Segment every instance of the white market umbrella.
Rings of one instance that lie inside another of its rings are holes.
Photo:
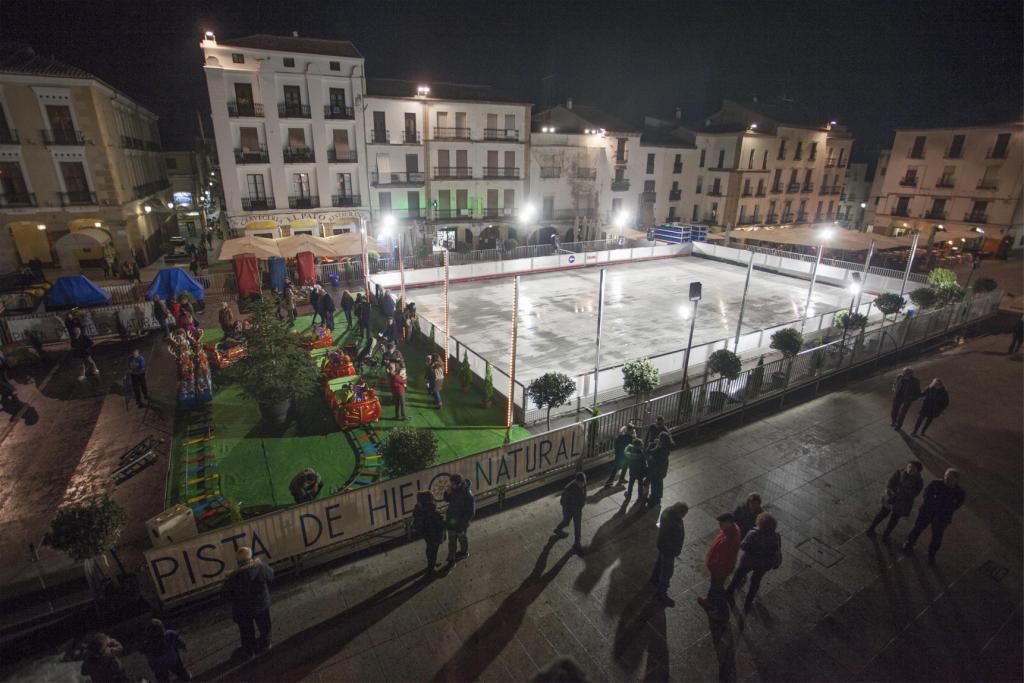
[[[274,257],[281,257],[282,255],[274,239],[265,237],[246,236],[238,238],[230,239],[223,242],[218,260],[229,261],[238,256],[253,256],[259,259],[268,259]]]
[[[277,245],[281,256],[291,258],[300,253],[308,252],[319,257],[334,257],[335,253],[330,244],[323,238],[317,237],[310,235],[301,234],[277,239]]]

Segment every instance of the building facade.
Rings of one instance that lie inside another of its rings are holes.
[[[872,217],[867,229],[885,234],[904,234],[914,232],[931,235],[932,228],[941,224],[946,234],[939,238],[950,241],[983,239],[986,252],[1019,249],[1021,245],[1020,207],[1022,192],[1022,145],[1024,141],[1024,121],[999,125],[896,131],[892,148],[882,153],[871,192]]]
[[[156,115],[88,72],[36,54],[26,46],[13,46],[0,55],[0,271],[15,270],[34,258],[72,272],[96,266],[111,257],[147,264],[161,255],[161,226],[170,219],[168,182],[163,163]]]
[[[839,221],[842,226],[848,229],[863,230],[865,226],[872,181],[872,177],[870,165],[866,163],[855,163],[849,165],[845,174],[845,184],[840,197]]]

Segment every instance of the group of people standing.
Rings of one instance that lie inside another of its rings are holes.
[[[942,381],[936,377],[922,392],[920,381],[910,367],[903,369],[892,383],[891,427],[900,430],[911,405],[920,398],[923,399],[912,434],[924,436],[929,426],[949,406],[949,395]]]
[[[650,508],[659,505],[662,499],[664,480],[667,475],[669,455],[674,443],[663,417],[657,417],[654,423],[649,426],[643,440],[638,437],[639,428],[635,423],[629,422],[621,428],[613,443],[614,455],[613,466],[604,487],[611,487],[618,474],[618,485],[627,485],[625,501],[630,501],[635,485],[638,491],[638,502]],[[629,477],[628,484],[626,484],[626,475],[628,471]]]

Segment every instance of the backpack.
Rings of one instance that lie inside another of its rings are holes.
[[[783,560],[781,539],[781,535],[777,533],[777,547],[771,559],[771,569],[775,570],[781,567]]]

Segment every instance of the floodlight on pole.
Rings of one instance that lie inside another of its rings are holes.
[[[145,205],[143,208],[145,213],[147,214],[151,213],[153,209],[150,205]]]
[[[933,226],[929,234],[926,252],[926,261],[925,270],[926,272],[930,270],[932,261],[932,247],[934,242],[935,236],[938,232],[945,232],[946,228],[941,224]]]
[[[444,375],[448,375],[450,326],[449,311],[449,251],[446,247],[443,252],[444,282],[443,296],[444,310]]]
[[[818,268],[820,264],[824,248],[825,242],[833,237],[834,231],[831,227],[826,227],[819,231],[819,236],[820,242],[816,258],[812,268],[810,282],[804,308],[802,313],[801,326],[800,330],[802,334],[805,327],[808,313],[811,303],[814,287],[816,280]]]
[[[519,220],[521,224],[526,225],[533,219],[534,211],[535,211],[534,207],[531,203],[527,203],[523,208],[520,213]]]
[[[689,298],[692,303],[691,323],[688,340],[684,356],[682,387],[684,391],[687,389],[687,374],[697,314],[697,307],[702,295],[702,286],[701,282],[691,282],[689,286]]]

